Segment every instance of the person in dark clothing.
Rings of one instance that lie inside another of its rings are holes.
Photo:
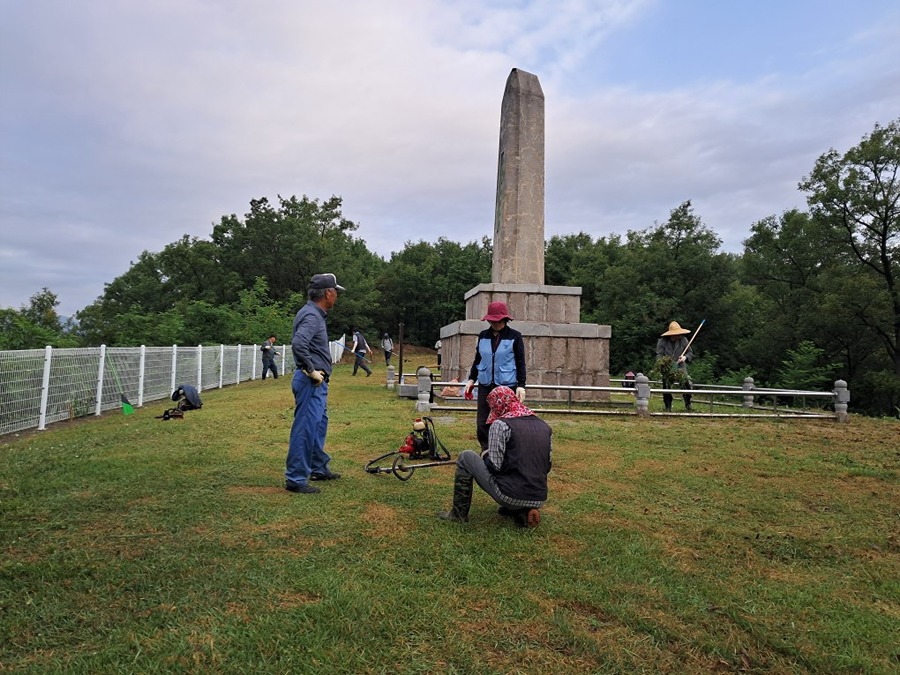
[[[177,402],[176,408],[182,411],[186,411],[198,409],[202,408],[202,401],[198,391],[194,386],[187,384],[181,384],[173,393],[171,397],[172,401]]]
[[[477,382],[478,388],[476,423],[477,437],[482,450],[486,450],[488,442],[488,426],[486,422],[489,414],[487,396],[497,386],[506,386],[513,389],[520,402],[524,402],[526,382],[525,349],[521,333],[509,327],[508,323],[512,318],[505,303],[501,302],[493,302],[489,304],[487,313],[482,319],[490,323],[490,327],[479,334],[474,361],[464,391],[464,396],[469,397]]]
[[[385,332],[381,341],[381,346],[384,352],[386,366],[390,366],[390,361],[392,354],[394,346],[392,340],[387,332]]]
[[[677,321],[672,321],[669,325],[667,331],[661,334],[656,346],[656,354],[657,360],[667,357],[671,359],[673,368],[683,372],[683,381],[679,386],[675,386],[677,383],[668,378],[664,377],[663,382],[663,388],[668,389],[672,388],[691,389],[691,383],[687,373],[687,363],[693,359],[693,354],[687,336],[692,331],[682,328]],[[665,412],[672,412],[673,394],[663,393]],[[682,394],[686,411],[691,412],[691,394]]]
[[[326,318],[344,287],[338,285],[334,273],[313,275],[307,291],[308,302],[297,312],[294,320],[291,346],[296,368],[292,381],[292,389],[295,399],[294,419],[290,432],[285,474],[285,489],[293,493],[309,494],[321,492],[318,487],[310,485],[308,481],[325,481],[339,479],[341,475],[329,469],[331,458],[324,450],[328,424],[327,403],[329,381],[333,365],[327,333]]]
[[[276,340],[276,336],[272,334],[266,340],[261,347],[263,369],[261,379],[266,379],[267,373],[270,369],[274,378],[278,379],[278,369],[275,361],[275,357],[281,355],[275,349],[274,344]]]
[[[352,373],[354,377],[360,367],[366,372],[366,377],[371,376],[372,372],[370,368],[366,365],[366,354],[372,354],[373,353],[361,331],[358,327],[354,327],[353,332],[353,344],[351,349],[355,356],[354,366]]]
[[[497,386],[486,396],[490,411],[487,421],[490,426],[488,448],[480,454],[472,450],[465,450],[458,456],[454,481],[453,505],[450,511],[438,513],[440,519],[467,523],[473,491],[473,480],[500,505],[498,512],[504,516],[511,517],[518,526],[535,528],[540,522],[540,509],[548,497],[547,476],[552,466],[552,429],[523,404],[509,387]]]

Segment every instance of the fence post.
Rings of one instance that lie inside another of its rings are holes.
[[[254,357],[252,361],[251,380],[255,380],[256,378],[256,368],[257,360],[255,357],[255,349],[256,345],[254,343]]]
[[[202,368],[203,350],[202,345],[197,345],[197,387],[198,391],[203,391],[202,382]]]
[[[285,345],[282,345],[282,349],[281,353],[282,361],[280,373],[284,376],[285,372],[286,362],[286,354],[287,350]]]
[[[142,407],[143,401],[145,378],[146,347],[147,346],[141,344],[140,351],[140,359],[138,385],[138,399],[137,403],[138,407]]]
[[[48,404],[49,394],[50,367],[52,355],[52,346],[45,346],[45,357],[42,384],[39,424],[38,430],[44,430],[46,425],[46,413]]]
[[[242,345],[239,344],[237,348],[237,356],[236,379],[236,384],[240,384],[241,380],[241,363],[242,349]]]
[[[175,391],[176,387],[177,361],[177,345],[172,345],[172,352],[171,375],[170,393]]]
[[[742,389],[745,391],[752,391],[754,388],[754,379],[751,377],[746,377],[743,381]],[[753,406],[755,397],[752,395],[743,395],[743,401],[742,406],[745,408],[750,408]]]
[[[650,391],[649,378],[641,373],[638,373],[634,382],[636,397],[636,411],[638,416],[649,416],[649,405]]]
[[[395,369],[393,365],[387,366],[387,381],[386,386],[388,390],[393,390],[395,385]]]
[[[106,350],[105,344],[101,344],[99,350],[99,361],[95,399],[95,415],[100,417],[102,409],[103,378],[105,366]]]
[[[850,393],[848,387],[847,382],[843,380],[836,380],[834,392],[836,397],[834,406],[835,410],[835,417],[837,422],[842,423],[849,423],[848,406],[850,399]]]
[[[423,366],[417,370],[417,397],[416,412],[429,412],[431,408],[430,400],[431,396],[431,370]]]
[[[220,346],[220,352],[219,375],[219,388],[221,389],[223,386],[224,362],[224,352],[225,348],[223,343]]]

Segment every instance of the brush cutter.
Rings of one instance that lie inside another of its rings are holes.
[[[403,445],[397,450],[380,456],[366,464],[365,471],[372,474],[387,473],[392,473],[399,479],[403,481],[409,480],[417,468],[440,466],[454,463],[449,452],[436,435],[433,421],[429,416],[415,420],[412,431],[406,438]],[[407,465],[406,460],[419,460],[427,459],[432,461]],[[390,460],[390,466],[378,466]]]

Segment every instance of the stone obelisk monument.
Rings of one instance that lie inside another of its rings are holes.
[[[492,301],[506,302],[514,319],[512,326],[522,333],[526,346],[527,384],[595,386],[608,386],[610,326],[579,323],[581,287],[548,286],[544,283],[544,96],[537,75],[513,68],[508,78],[501,107],[500,137],[491,283],[477,286],[466,293],[466,319],[442,327],[440,334],[442,345],[442,380],[458,379],[464,382],[475,355],[477,335],[488,326],[481,319]],[[530,400],[567,398],[568,393],[556,390],[536,390],[528,395]],[[575,398],[608,398],[580,393]]]
[[[507,81],[502,104],[493,244],[492,283],[515,284],[525,283],[544,285],[544,96],[537,76],[514,68]]]

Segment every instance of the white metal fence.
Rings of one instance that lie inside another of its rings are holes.
[[[167,399],[179,384],[191,384],[202,390],[221,387],[260,377],[262,368],[259,345],[181,347],[85,348],[0,351],[0,435],[33,428],[42,430],[50,423],[103,412],[121,407],[123,395],[136,408],[148,401]],[[293,372],[294,366],[289,345],[278,348],[279,373]]]

